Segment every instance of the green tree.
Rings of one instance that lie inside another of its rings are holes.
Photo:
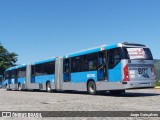
[[[5,48],[4,48],[2,44],[0,42],[0,75],[4,73],[2,72],[6,71],[4,70],[10,67],[17,65],[15,64],[17,60],[17,56],[19,56],[15,53],[11,52],[12,53],[8,52],[9,51]]]

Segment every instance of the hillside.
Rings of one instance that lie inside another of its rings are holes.
[[[157,80],[160,80],[160,60],[154,60],[154,63],[156,64],[154,64],[156,72]]]

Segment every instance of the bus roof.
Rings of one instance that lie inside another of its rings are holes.
[[[56,57],[52,58],[40,61],[36,62],[33,62],[31,65],[39,64],[48,62],[55,61],[56,58],[54,58]]]
[[[73,57],[81,55],[87,54],[95,52],[98,52],[102,50],[102,49],[105,50],[115,48],[117,47],[117,44],[112,44],[114,45],[103,45],[96,47],[83,50],[72,53],[68,54],[66,56],[62,56],[64,57],[62,58]]]
[[[56,57],[52,58],[45,60],[40,61],[32,63],[31,65],[33,65],[47,62],[53,61],[57,58],[54,58]],[[14,66],[9,68],[4,71],[7,71],[12,70],[24,67],[28,66],[26,64],[22,64],[24,65]]]
[[[147,47],[145,45],[141,44],[134,43],[122,42],[124,43],[120,43],[109,45],[103,45],[96,47],[83,50],[68,54],[65,56],[62,57],[64,58],[75,57],[76,56],[83,55],[95,52],[98,52],[104,50],[112,49],[113,48],[126,46],[131,47],[135,46],[140,47]]]
[[[22,64],[24,65],[14,66],[9,68],[4,71],[7,71],[12,70],[24,67],[26,67],[26,64]]]
[[[122,44],[121,42],[122,46],[133,46],[142,47],[146,47],[146,45],[134,43],[123,42]]]

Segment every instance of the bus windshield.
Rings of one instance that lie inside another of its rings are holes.
[[[136,48],[130,47],[124,47],[123,50],[124,55],[124,59],[136,59],[134,60],[139,59],[150,60],[154,60],[153,59],[151,52],[149,48],[142,48],[134,47]]]

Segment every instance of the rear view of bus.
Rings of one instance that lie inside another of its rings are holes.
[[[120,46],[122,50],[122,66],[123,80],[122,84],[123,83],[125,89],[136,88],[150,88],[155,86],[156,76],[154,67],[153,58],[150,50],[147,46],[140,44],[122,43],[124,44],[119,44],[119,48]]]

